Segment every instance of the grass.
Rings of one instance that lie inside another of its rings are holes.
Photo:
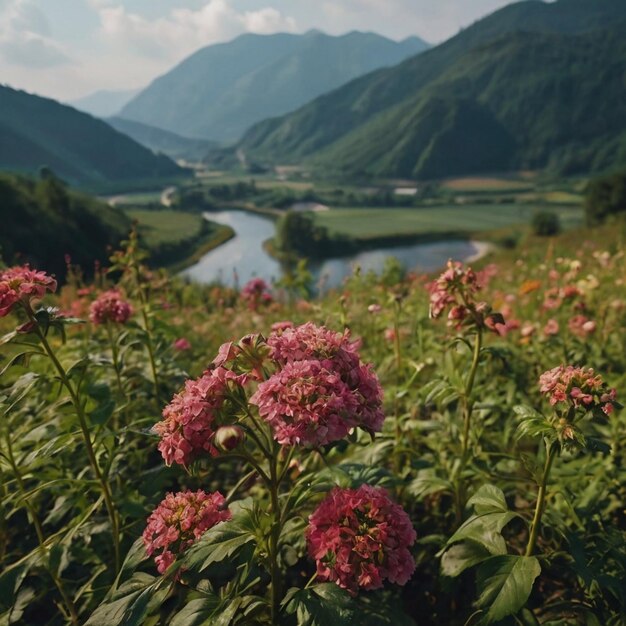
[[[442,233],[463,232],[471,233],[505,228],[511,226],[528,224],[536,210],[544,207],[512,204],[498,204],[475,205],[447,205],[425,208],[356,208],[336,209],[315,215],[316,224],[327,227],[330,233],[340,234],[359,239],[364,239],[400,235],[421,235]],[[570,228],[581,224],[583,215],[579,208],[550,207],[559,215],[563,228]]]
[[[133,209],[127,211],[128,216],[137,221],[139,232],[148,248],[153,248],[166,243],[176,243],[199,234],[205,221],[201,214],[169,210],[155,210]]]
[[[160,210],[130,209],[127,214],[138,222],[138,231],[143,243],[150,251],[153,263],[157,265],[167,266],[172,272],[177,272],[200,260],[202,256],[234,236],[234,232],[231,227],[206,220],[201,214],[164,209]]]

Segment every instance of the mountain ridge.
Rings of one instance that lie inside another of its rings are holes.
[[[0,169],[23,173],[35,173],[43,166],[49,167],[59,176],[75,184],[94,183],[123,180],[155,179],[186,174],[183,170],[164,155],[157,155],[99,119],[54,100],[0,85]]]
[[[426,48],[428,44],[413,36],[398,43],[376,34],[354,31],[337,37],[314,31],[301,35],[283,33],[268,35],[244,34],[229,42],[205,47],[195,52],[165,74],[159,77],[122,109],[120,117],[158,127],[182,135],[229,142],[237,139],[248,126],[265,117],[293,110],[318,95],[339,86],[348,80],[383,65],[391,65]]]
[[[595,3],[588,0],[560,0],[554,4],[528,0],[503,8],[477,22],[447,41],[391,68],[381,69],[354,80],[287,115],[266,120],[250,128],[237,146],[254,160],[283,164],[306,162],[325,166],[326,171],[336,168],[346,173],[367,175],[406,176],[420,172],[417,162],[422,156],[416,156],[412,167],[407,172],[406,157],[399,156],[397,148],[384,139],[393,135],[397,142],[411,142],[410,138],[398,136],[398,129],[407,127],[406,118],[413,118],[427,96],[446,102],[445,93],[455,92],[463,78],[474,99],[472,115],[485,105],[485,99],[473,83],[483,70],[476,66],[470,70],[476,74],[462,76],[469,71],[472,56],[495,41],[503,47],[514,34],[523,37],[523,33],[557,37],[561,43],[573,37],[605,30],[618,34],[610,39],[618,55],[623,54],[618,36],[626,19],[626,4],[613,0],[603,0]],[[515,89],[515,75],[503,76],[493,64],[490,71],[500,77],[497,89],[492,83],[488,106],[481,117],[482,123],[487,123],[486,115],[492,115],[498,107],[515,107],[515,103],[505,95]],[[586,77],[577,70],[557,61],[553,78],[558,85],[560,78],[578,72],[578,77]],[[453,101],[446,104],[449,114],[471,114],[466,105],[460,105],[460,93],[455,93]],[[546,90],[550,83],[544,79],[545,63],[552,64],[553,56],[547,49],[543,58],[538,58],[536,72],[541,75]],[[501,133],[504,117],[500,111],[488,124],[494,133]],[[515,62],[508,58],[509,65],[523,64],[524,49],[518,49]],[[531,87],[535,79],[526,66],[524,89]],[[424,152],[430,142],[413,140]],[[613,88],[613,106],[623,106]],[[582,169],[563,162],[562,171]],[[595,42],[595,52],[602,49],[601,34]],[[371,154],[385,150],[386,154],[378,160]],[[405,163],[402,167],[391,166],[394,158]],[[542,130],[542,135],[550,141],[555,139]],[[539,114],[548,122],[548,114],[539,110]],[[591,115],[591,127],[599,126]],[[441,84],[446,81],[450,82],[448,91]],[[595,66],[593,72],[603,71],[601,66]],[[435,125],[430,139],[435,140]],[[487,64],[490,60],[483,53],[483,59]],[[610,52],[603,59],[610,62]],[[507,159],[513,166],[516,159]],[[574,103],[578,109],[584,104]],[[512,128],[504,128],[509,135]],[[573,104],[565,101],[562,106]]]

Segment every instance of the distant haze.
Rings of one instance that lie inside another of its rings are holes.
[[[100,90],[117,91],[138,89],[165,72],[199,48],[215,43],[228,41],[243,33],[270,34],[280,32],[303,33],[314,27],[331,34],[341,34],[354,30],[376,32],[396,40],[416,35],[432,43],[440,42],[489,12],[509,3],[508,0],[281,0],[109,0],[0,0],[0,82],[68,102]]]
[[[97,117],[110,117],[116,115],[140,90],[123,90],[115,91],[99,90],[87,96],[68,102],[71,106]]]
[[[128,103],[119,113],[121,117],[171,131],[180,135],[229,142],[236,141],[248,127],[258,121],[294,110],[314,98],[336,88],[352,79],[384,66],[391,66],[428,48],[425,42],[414,36],[399,43],[372,33],[353,32],[342,36],[330,36],[314,30],[305,34],[243,35],[228,43],[208,46],[190,56],[168,73],[158,78]]]

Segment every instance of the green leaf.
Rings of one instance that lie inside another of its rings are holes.
[[[97,608],[87,621],[84,626],[140,626],[152,608],[159,605],[165,598],[169,590],[169,582],[161,577],[156,578],[140,571],[104,600]],[[166,588],[160,589],[163,585]]]
[[[286,613],[290,615],[296,615],[298,626],[340,626],[354,624],[352,611],[350,607],[352,600],[348,593],[333,583],[322,583],[308,589],[289,589],[283,601],[283,606]]]
[[[232,520],[220,523],[207,531],[187,552],[183,560],[183,568],[197,572],[201,572],[213,564],[229,559],[231,565],[237,565],[237,556],[247,546],[256,546],[256,531],[259,526],[256,520],[256,510],[245,508],[233,514]]]
[[[515,513],[507,511],[505,512],[496,512],[472,516],[458,529],[448,541],[446,545],[450,546],[456,543],[467,540],[476,542],[482,546],[493,555],[506,555],[506,544],[504,539],[501,534],[502,529],[513,519],[519,516]]]
[[[437,476],[433,467],[418,471],[417,477],[407,486],[408,493],[415,498],[420,499],[432,494],[444,492],[453,492],[453,486],[451,481]]]
[[[487,484],[480,487],[477,491],[468,501],[468,505],[473,506],[476,513],[481,514],[496,512],[507,512],[508,508],[504,494],[501,489],[491,484]]]
[[[444,554],[441,561],[441,570],[443,575],[452,578],[459,576],[463,571],[480,563],[491,557],[491,553],[481,545],[472,541],[452,545]]]
[[[169,622],[170,626],[198,626],[211,623],[207,620],[211,619],[216,610],[220,604],[220,599],[216,596],[208,596],[191,600]]]
[[[485,625],[494,623],[521,610],[527,601],[532,589],[535,580],[542,570],[536,557],[512,555],[504,555],[490,558],[478,567],[477,583],[480,595],[477,601],[477,607],[488,610],[480,622]]]

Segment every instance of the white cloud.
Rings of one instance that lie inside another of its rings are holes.
[[[130,12],[121,4],[112,5],[109,0],[89,0],[98,12],[101,28],[101,36],[108,40],[151,58],[157,56],[164,59],[179,59],[191,53],[200,47],[230,39],[244,32],[267,34],[275,32],[296,30],[296,21],[270,6],[258,10],[238,12],[225,0],[210,0],[198,9],[182,8],[172,9],[168,15],[153,19],[149,19],[139,14]]]
[[[4,0],[0,5],[0,56],[7,64],[32,68],[47,68],[72,62],[62,46],[51,38],[49,24],[45,15],[35,4],[32,0]]]

